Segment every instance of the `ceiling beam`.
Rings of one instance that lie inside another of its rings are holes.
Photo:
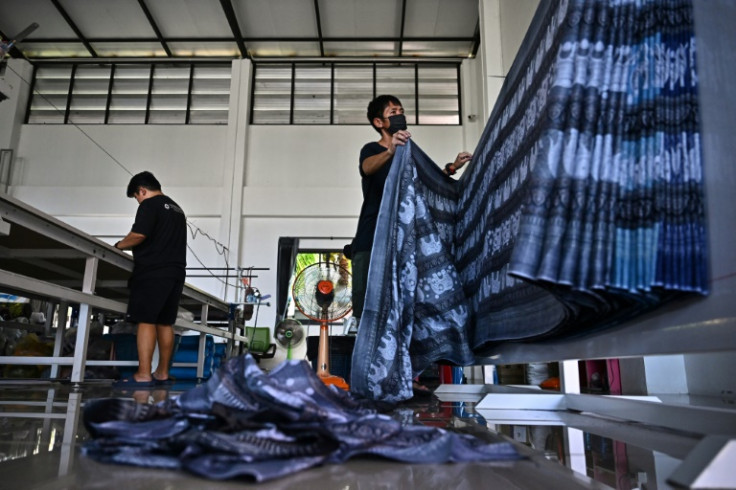
[[[30,60],[37,65],[56,65],[60,64],[91,65],[109,64],[111,65],[137,63],[149,65],[162,64],[182,66],[188,66],[192,63],[210,65],[231,64],[233,57],[177,57],[169,58],[165,57],[151,58],[130,56],[132,57],[64,58],[34,58]],[[403,63],[428,65],[435,64],[449,64],[459,63],[468,56],[456,57],[449,56],[435,57],[405,57],[401,58],[394,56],[345,56],[341,57],[330,58],[330,62],[345,64],[368,64]],[[317,56],[272,56],[264,57],[250,58],[255,62],[263,64],[267,63],[282,64],[294,62],[310,64],[314,63],[325,64],[325,58]]]
[[[400,35],[398,56],[402,56],[404,37],[405,28],[406,8],[406,4],[407,4],[406,0],[402,0],[402,9],[401,18]]]
[[[93,57],[99,57],[95,51],[88,40],[85,37],[65,10],[61,5],[58,0],[51,0],[52,3],[56,8],[72,30],[79,37],[75,41],[82,43],[88,51]]]
[[[320,51],[320,55],[324,58],[324,42],[322,30],[321,25],[321,19],[318,2],[320,0],[314,0],[314,4],[316,19],[318,35]]]
[[[25,58],[25,57],[21,51],[16,47],[18,46],[13,45],[8,51],[11,57],[16,58]],[[0,30],[0,38],[2,38],[6,42],[10,43],[11,42],[15,40],[9,38],[4,32]]]
[[[157,37],[158,41],[162,46],[168,57],[173,57],[172,53],[168,45],[156,23],[144,0],[137,0],[146,17],[150,25]]]
[[[220,3],[239,49],[241,54],[241,58],[248,58],[248,54],[237,20],[231,1],[232,0],[220,0]]]
[[[140,63],[147,65],[165,64],[178,65],[184,65],[188,66],[192,63],[207,65],[212,65],[231,64],[233,57],[214,56],[206,57],[181,57],[175,56],[171,58],[161,56],[156,58],[132,56],[111,56],[94,58],[86,57],[48,58],[34,58],[30,60],[36,64],[46,65],[59,64],[68,64],[72,63],[77,65],[94,64],[109,64],[113,65],[117,64]]]
[[[397,42],[401,40],[405,41],[428,42],[472,42],[476,40],[475,36],[453,37],[435,37],[427,36],[405,37],[351,37],[341,36],[339,37],[322,37],[323,42]],[[243,42],[319,42],[319,37],[242,37]],[[167,37],[165,41],[170,42],[233,42],[237,40],[230,37]],[[158,38],[111,37],[109,38],[95,38],[87,39],[91,42],[102,42],[119,43],[124,42],[133,43],[146,43],[157,42]],[[27,42],[42,44],[77,42],[76,38],[40,38],[36,39],[26,39]]]

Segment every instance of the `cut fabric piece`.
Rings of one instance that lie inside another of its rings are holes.
[[[527,340],[599,329],[643,313],[683,293],[708,294],[706,227],[699,127],[695,41],[691,0],[573,0],[540,3],[467,170],[455,185],[442,178],[438,168],[413,142],[398,150],[386,184],[372,251],[365,310],[354,351],[351,389],[369,398],[396,401],[411,397],[411,378],[433,361],[444,360],[466,366],[498,342]]]
[[[93,439],[84,445],[83,453],[101,462],[170,469],[183,469],[206,478],[219,480],[240,477],[266,481],[322,464],[341,463],[355,456],[373,455],[404,462],[429,464],[434,463],[510,460],[521,458],[510,443],[503,442],[488,444],[475,437],[420,425],[404,425],[391,417],[378,413],[373,402],[359,402],[344,391],[326,386],[305,361],[286,361],[268,375],[262,372],[249,354],[229,360],[207,383],[157,405],[141,405],[132,400],[114,399],[91,400],[84,407],[84,424]]]

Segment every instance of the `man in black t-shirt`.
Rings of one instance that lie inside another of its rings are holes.
[[[390,95],[380,95],[368,104],[367,117],[372,126],[382,137],[376,142],[370,142],[364,145],[360,153],[359,170],[362,180],[361,184],[364,201],[361,210],[356,234],[351,244],[353,278],[352,289],[353,316],[358,323],[363,310],[367,284],[367,278],[377,219],[382,199],[384,186],[397,146],[403,146],[412,136],[407,130],[406,120],[403,108],[398,98]],[[447,176],[452,175],[473,157],[469,152],[460,152],[453,163],[448,163],[443,170]]]
[[[185,213],[174,201],[162,193],[159,181],[148,171],[133,176],[127,188],[127,196],[135,198],[139,204],[134,224],[128,235],[114,245],[118,250],[133,249],[134,269],[129,281],[130,295],[126,320],[138,324],[137,341],[139,368],[130,378],[116,382],[117,387],[146,387],[169,382],[169,367],[173,353],[174,339],[173,325],[176,319],[179,301],[183,288],[186,272],[186,252],[187,228]],[[152,359],[157,341],[159,348],[159,362],[156,370],[152,372]]]

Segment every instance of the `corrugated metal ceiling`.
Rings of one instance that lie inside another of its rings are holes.
[[[57,58],[254,58],[287,57],[291,58],[320,57],[338,58],[353,57],[459,58],[474,56],[480,43],[477,0],[1,0],[0,5],[0,34],[5,42],[34,22],[40,26],[10,51],[9,56],[38,60]]]

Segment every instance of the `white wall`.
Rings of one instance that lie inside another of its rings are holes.
[[[123,167],[133,173],[150,170],[160,179],[164,191],[184,208],[191,223],[219,240],[224,154],[227,126],[177,126],[137,125],[123,126],[85,125],[78,128],[71,125],[23,125],[17,149],[10,194],[49,214],[109,243],[114,243],[130,230],[137,207],[135,200],[127,198],[125,194],[130,175]],[[195,240],[190,239],[189,266],[200,266],[195,254],[209,267],[219,267],[218,256],[213,243],[200,235]],[[219,296],[224,293],[224,286],[217,280],[191,279],[190,283]]]
[[[486,124],[483,94],[483,81],[482,62],[477,58],[464,60],[461,67],[462,89],[462,109],[464,133],[463,134],[464,139],[463,144],[464,149],[473,153],[478,143]]]
[[[109,125],[48,125],[31,124],[23,126],[17,154],[14,184],[20,186],[52,186],[56,187],[119,186],[121,181],[127,184],[130,175],[145,170],[153,171],[164,186],[171,187],[208,187],[221,185],[226,133],[227,126]],[[125,185],[121,192],[125,198]],[[129,174],[117,162],[129,170]]]
[[[482,42],[478,54],[481,64],[482,78],[482,85],[479,89],[486,106],[483,106],[482,121],[487,121],[506,77],[512,65],[522,41],[537,8],[540,0],[479,0],[480,28]]]
[[[510,70],[519,48],[524,38],[536,10],[539,4],[539,0],[500,0],[499,13],[500,21],[501,53],[503,70],[506,75]]]

